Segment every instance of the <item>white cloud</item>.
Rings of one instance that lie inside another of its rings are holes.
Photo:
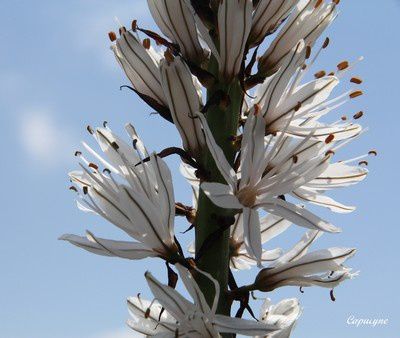
[[[34,109],[26,112],[22,115],[18,122],[19,138],[22,146],[33,161],[47,167],[53,167],[57,165],[65,163],[70,160],[73,147],[74,144],[72,134],[66,127],[57,123],[54,118],[54,114],[50,114],[48,110],[42,109]]]
[[[119,329],[100,334],[90,337],[91,338],[142,338],[145,336],[143,335],[142,335],[126,328],[127,329]]]

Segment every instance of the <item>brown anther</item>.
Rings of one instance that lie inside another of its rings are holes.
[[[260,113],[261,109],[261,106],[259,104],[255,104],[254,107],[254,115],[256,116]]]
[[[349,96],[352,100],[353,99],[362,95],[363,95],[363,92],[360,90],[352,92]]]
[[[305,70],[307,68],[307,64],[303,64],[301,68],[303,70]]]
[[[334,134],[330,134],[325,140],[325,143],[328,144],[332,142],[335,138],[335,135]]]
[[[133,20],[131,24],[131,27],[133,31],[136,31],[137,29],[137,20]]]
[[[69,190],[71,190],[77,192],[78,192],[78,190],[75,186],[71,186],[70,188],[69,186]]]
[[[93,169],[96,170],[98,170],[98,166],[97,165],[93,163],[89,163],[89,165],[88,166]]]
[[[343,121],[346,121],[348,119],[347,116],[346,117],[345,115],[341,117],[342,122]]]
[[[115,32],[112,31],[108,33],[109,38],[111,42],[113,42],[117,40],[117,37]]]
[[[174,62],[174,57],[170,50],[168,49],[164,52],[164,56],[167,62],[170,63]]]
[[[340,63],[337,66],[338,70],[342,71],[343,70],[347,69],[349,67],[349,63],[348,61],[344,61]]]
[[[350,81],[351,83],[360,84],[364,81],[363,80],[357,77],[352,77]]]
[[[76,157],[78,157],[82,155],[82,152],[80,151],[76,151],[74,155]]]
[[[306,56],[305,54],[306,59],[309,59],[311,55],[312,50],[311,46],[307,46],[306,49]]]
[[[363,111],[360,111],[354,115],[353,118],[357,120],[358,119],[359,119],[364,115]]]
[[[125,33],[126,33],[127,29],[126,31],[126,28],[123,26],[119,28],[119,34],[122,35]]]
[[[325,76],[326,76],[326,72],[323,70],[320,71],[314,74],[314,77],[317,79],[319,79]]]
[[[325,49],[329,46],[330,41],[329,37],[327,37],[324,42],[322,48]]]
[[[302,105],[302,102],[299,101],[295,107],[294,108],[294,109],[296,112],[300,110]]]
[[[334,76],[335,74],[335,72],[331,72],[327,75],[330,76]]]
[[[340,4],[340,0],[332,0],[332,4],[333,3],[337,5],[338,5]]]
[[[90,134],[94,134],[94,131],[90,125],[88,125],[86,129],[87,129],[87,130]]]
[[[323,3],[323,0],[318,0],[316,3],[314,8],[316,9],[317,8]]]
[[[146,319],[150,317],[150,313],[151,309],[149,307],[145,312],[144,316]]]
[[[333,302],[337,301],[336,300],[335,296],[334,295],[334,291],[333,288],[330,292],[330,297]]]
[[[368,161],[367,161],[363,160],[365,161],[361,161],[360,160],[359,165],[363,165],[368,166]]]
[[[84,194],[86,195],[88,192],[88,187],[87,186],[83,186],[83,188],[82,189]]]
[[[329,150],[324,154],[327,156],[333,155],[331,156],[335,155],[335,152],[333,150]]]
[[[299,156],[295,155],[293,157],[293,163],[296,164],[298,163],[298,157]]]
[[[378,154],[376,150],[373,150],[369,151],[368,155],[377,156]]]
[[[149,38],[145,38],[143,41],[143,47],[148,50],[149,48],[150,50],[151,43]]]

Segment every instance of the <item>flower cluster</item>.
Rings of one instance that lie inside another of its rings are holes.
[[[83,142],[91,160],[80,151],[76,153],[81,169],[70,173],[72,189],[78,193],[78,208],[99,215],[126,233],[133,241],[117,241],[100,238],[88,231],[86,237],[65,234],[62,239],[95,254],[135,260],[156,256],[167,263],[168,285],[161,284],[149,271],[144,275],[155,298],[151,302],[138,296],[127,300],[131,318],[127,323],[132,329],[147,336],[166,337],[218,337],[238,334],[256,337],[289,337],[301,313],[298,299],[285,299],[274,306],[266,299],[257,321],[240,318],[246,309],[254,317],[249,302],[249,291],[270,292],[284,286],[333,288],[357,275],[343,264],[356,253],[356,249],[335,247],[308,252],[311,245],[324,233],[337,234],[341,229],[315,213],[315,205],[337,213],[351,213],[356,207],[334,200],[328,193],[364,181],[368,173],[366,156],[376,155],[376,151],[343,162],[335,159],[339,151],[365,131],[356,121],[363,117],[363,112],[356,113],[351,121],[346,115],[329,122],[329,116],[335,114],[341,106],[364,93],[356,87],[363,82],[359,77],[349,77],[351,87],[336,95],[332,95],[356,64],[345,61],[338,63],[335,72],[316,71],[313,79],[311,72],[318,57],[331,43],[327,37],[318,48],[319,38],[337,15],[338,0],[207,0],[147,0],[150,11],[161,33],[142,28],[135,19],[130,29],[119,27],[119,34],[109,33],[115,57],[130,82],[129,88],[163,118],[174,124],[182,140],[182,147],[170,147],[158,153],[149,153],[131,124],[126,127],[130,140],[128,144],[107,127],[88,130],[100,147],[104,157]],[[182,159],[181,172],[190,184],[193,192],[193,206],[175,201],[171,173],[162,158],[176,153]],[[209,227],[198,219],[217,220],[220,226],[201,243],[197,237],[185,253],[174,231],[175,219],[184,215],[197,234]],[[207,264],[201,256],[217,242],[227,239],[228,260],[218,276],[207,273]],[[295,226],[307,229],[300,241],[288,250],[266,248],[270,241]],[[237,286],[232,271],[255,267],[260,269],[252,285]],[[237,300],[241,307],[234,318],[220,311],[222,298],[227,308]],[[175,289],[180,278],[193,301],[186,299]],[[267,39],[272,40],[265,49]]]

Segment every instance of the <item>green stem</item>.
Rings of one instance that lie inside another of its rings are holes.
[[[224,152],[229,163],[233,166],[235,155],[235,151],[231,137],[237,134],[238,125],[243,99],[243,94],[239,82],[235,81],[228,85],[222,84],[217,84],[207,92],[209,99],[217,90],[222,90],[229,95],[231,102],[227,109],[222,109],[218,106],[212,106],[206,114],[208,123],[211,130],[217,143]],[[231,303],[226,296],[226,292],[228,288],[229,262],[229,230],[226,230],[204,254],[200,258],[197,265],[200,269],[209,273],[219,282],[221,289],[221,293],[217,313],[226,315],[230,315]],[[209,236],[221,227],[215,217],[234,216],[234,211],[217,207],[200,190],[196,222],[196,251],[198,251]],[[217,167],[210,153],[204,154],[203,166],[209,173],[211,182],[217,182],[226,184]],[[211,305],[215,295],[214,290],[210,281],[199,276],[198,283],[208,303]],[[216,75],[216,62],[214,61],[210,68]]]

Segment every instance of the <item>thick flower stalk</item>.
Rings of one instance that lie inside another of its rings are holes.
[[[354,248],[333,247],[309,252],[309,248],[322,234],[331,235],[343,230],[319,215],[317,206],[334,213],[348,214],[356,209],[352,202],[335,200],[330,193],[362,182],[368,175],[366,156],[377,156],[376,150],[349,160],[337,159],[338,152],[343,157],[344,148],[366,132],[358,122],[365,115],[361,110],[351,118],[336,113],[343,105],[364,93],[358,88],[363,82],[358,76],[349,76],[357,62],[340,61],[333,72],[313,69],[320,54],[328,49],[330,38],[318,40],[337,16],[339,1],[315,0],[147,0],[148,6],[160,32],[142,28],[140,21],[134,20],[129,28],[119,26],[119,34],[109,33],[114,54],[130,83],[120,88],[129,88],[162,117],[174,125],[182,141],[154,153],[148,152],[132,125],[125,127],[131,139],[127,143],[112,132],[105,123],[104,128],[88,128],[103,154],[83,142],[86,153],[76,152],[81,170],[70,172],[71,190],[78,192],[78,208],[99,215],[127,235],[126,241],[105,239],[88,231],[86,236],[64,235],[61,239],[97,255],[136,260],[149,258],[163,260],[168,281],[164,284],[147,271],[144,276],[155,298],[150,302],[140,296],[128,298],[129,327],[142,335],[158,337],[234,337],[238,335],[269,338],[287,338],[291,336],[302,311],[298,299],[284,299],[274,306],[268,298],[257,312],[249,292],[257,291],[269,294],[284,286],[306,287],[317,286],[329,289],[334,300],[333,289],[356,276],[346,263],[357,252]],[[163,158],[177,154],[181,160],[181,173],[188,182],[192,193],[192,205],[175,201],[172,175]],[[287,246],[275,243],[294,227],[308,229],[300,241],[287,251],[281,250]],[[236,270],[256,270],[249,285],[239,285],[235,279]],[[187,231],[182,235],[174,231],[176,217],[184,217],[188,223]],[[181,245],[181,237],[187,239],[190,234],[194,235],[187,249]],[[188,299],[179,293],[180,280],[192,299]],[[260,312],[259,321],[253,314]]]

